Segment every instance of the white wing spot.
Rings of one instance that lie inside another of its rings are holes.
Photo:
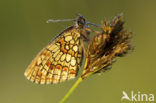
[[[65,61],[64,60],[66,56],[66,54],[63,54],[61,58],[61,61]]]
[[[76,46],[74,46],[73,49],[76,53],[78,49],[78,47]]]
[[[65,38],[65,42],[66,40],[67,42],[71,40],[72,40],[72,36],[66,36]]]
[[[67,45],[65,46],[67,50],[69,50],[69,46]]]
[[[60,51],[59,49],[58,51],[54,53],[53,57],[55,58]]]
[[[73,67],[74,65],[75,67],[76,61],[75,57],[72,57],[71,60],[71,64]]]
[[[69,62],[71,58],[71,55],[67,54],[66,59],[67,62]]]
[[[72,40],[71,39],[70,44],[74,44],[74,40]]]
[[[41,62],[41,57],[39,57],[37,61],[37,65],[39,65],[42,61]]]
[[[56,56],[55,61],[58,61],[63,53],[61,52]]]
[[[53,49],[58,48],[58,46],[54,44],[48,47],[50,51],[51,50],[52,52]]]

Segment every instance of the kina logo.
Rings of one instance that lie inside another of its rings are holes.
[[[154,94],[148,93],[150,94],[144,93],[139,92],[141,91],[136,92],[132,91],[128,94],[124,91],[122,93],[123,95],[121,99],[121,101],[127,101],[125,100],[132,101],[150,101],[148,102],[152,101],[150,102],[154,101]]]

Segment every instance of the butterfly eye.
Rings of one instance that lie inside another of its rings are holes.
[[[82,27],[86,25],[86,19],[84,17],[80,16],[79,16],[76,21],[77,26],[82,28]]]
[[[85,25],[85,19],[82,19],[82,18],[78,20],[78,25]]]

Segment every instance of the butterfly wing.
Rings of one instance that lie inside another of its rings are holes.
[[[80,45],[80,34],[78,30],[73,26],[71,27],[70,27],[65,30],[60,34],[44,48],[41,51],[35,58],[30,65],[29,65],[24,74],[26,77],[28,79],[38,84],[42,84],[57,83],[74,78],[75,78],[78,72],[78,70],[80,67],[82,59],[82,48]]]

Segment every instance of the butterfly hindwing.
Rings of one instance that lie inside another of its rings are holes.
[[[27,78],[28,79],[38,84],[42,84],[57,83],[74,78],[77,74],[81,64],[82,56],[82,48],[80,45],[80,34],[78,30],[73,26],[71,27],[70,27],[65,30],[52,41],[44,48],[41,51],[32,62],[28,67],[26,71],[25,70],[25,75]]]

